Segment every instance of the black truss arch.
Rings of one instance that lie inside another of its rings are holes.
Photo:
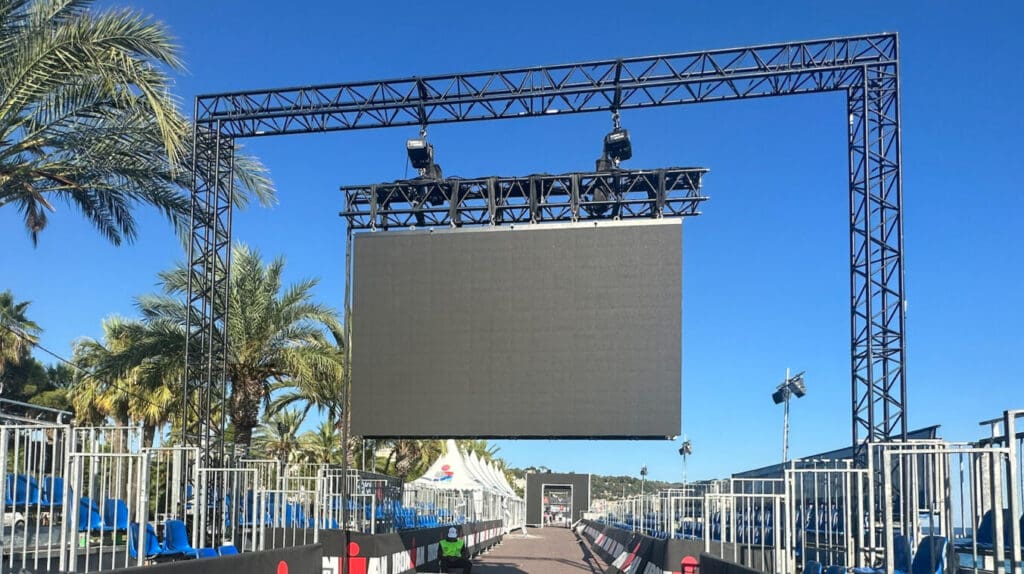
[[[837,91],[847,94],[849,173],[848,177],[851,289],[851,391],[853,444],[859,448],[867,442],[906,437],[905,332],[898,38],[895,32],[776,44],[492,71],[204,95],[195,101],[197,175],[194,185],[189,262],[196,278],[187,295],[196,308],[188,327],[188,401],[202,389],[223,383],[222,347],[228,343],[220,328],[227,310],[202,300],[216,301],[227,285],[231,230],[230,178],[222,171],[230,164],[235,138],[351,130],[595,112]],[[495,215],[445,204],[437,213],[459,213],[482,223]],[[477,181],[474,193],[497,187]]]

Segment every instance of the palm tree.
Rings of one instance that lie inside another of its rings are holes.
[[[301,453],[299,431],[306,415],[297,410],[289,409],[276,414],[260,427],[254,438],[255,445],[266,457],[281,461],[285,465],[296,461]]]
[[[178,400],[180,361],[175,361],[173,346],[156,348],[164,343],[163,335],[142,322],[112,317],[103,322],[103,341],[86,338],[75,343],[76,363],[88,371],[79,378],[72,401],[79,419],[98,424],[108,417],[125,426],[135,423],[142,423],[144,444],[152,446],[158,429],[168,422]]]
[[[251,444],[253,430],[259,423],[261,406],[269,399],[274,383],[312,386],[314,381],[341,380],[344,364],[336,348],[326,339],[325,330],[342,332],[334,309],[312,302],[312,291],[319,282],[310,278],[285,287],[282,280],[284,260],[280,257],[265,265],[259,253],[239,243],[233,250],[229,294],[227,376],[231,389],[228,407],[235,433],[235,443],[245,448]],[[138,302],[146,321],[161,322],[178,325],[181,335],[188,311],[187,304],[179,298],[186,290],[189,270],[180,267],[160,274],[164,294],[140,297]]]
[[[154,206],[180,229],[188,219],[190,202],[187,191],[191,178],[191,124],[177,109],[168,72],[182,70],[177,48],[164,26],[131,11],[89,11],[92,0],[0,0],[0,208],[9,205],[16,207],[34,244],[60,201],[75,207],[113,244],[134,240],[137,232],[133,211],[138,205]],[[245,206],[251,194],[267,205],[273,200],[273,190],[263,167],[253,159],[238,154],[233,164],[237,207]]]
[[[429,467],[434,460],[444,452],[444,442],[439,440],[398,439],[389,441],[390,450],[384,462],[383,467],[385,473],[400,477],[404,480],[408,478],[421,476]]]
[[[299,438],[305,458],[310,462],[317,464],[341,464],[342,458],[341,434],[336,425],[329,420],[323,420],[315,431],[308,431]]]
[[[488,443],[487,440],[479,439],[466,439],[457,441],[458,447],[468,454],[475,453],[481,460],[488,461],[495,461],[500,447]]]
[[[343,425],[342,413],[344,404],[344,372],[338,371],[339,376],[323,376],[310,379],[282,381],[273,385],[272,394],[280,391],[273,399],[268,408],[268,413],[273,414],[281,411],[295,404],[302,404],[304,414],[315,408],[319,414],[326,415],[326,423],[333,425],[339,431]],[[344,335],[339,328],[331,329],[331,336],[333,340],[335,360],[342,366],[345,361],[345,352]]]
[[[16,302],[11,290],[0,292],[0,377],[2,377],[8,365],[16,365],[28,358],[31,347],[37,343],[37,337],[41,330],[39,326],[26,317],[26,312],[30,301]]]

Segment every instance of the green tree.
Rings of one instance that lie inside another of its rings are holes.
[[[189,217],[192,125],[177,109],[168,72],[182,70],[177,47],[164,26],[132,11],[91,11],[92,0],[0,0],[0,208],[10,205],[17,209],[34,244],[61,202],[74,207],[114,244],[133,240],[138,232],[133,212],[138,205],[154,206],[181,230]],[[240,208],[254,196],[266,205],[273,200],[273,188],[259,162],[239,154],[233,164],[237,191],[233,199]]]
[[[267,410],[271,415],[297,404],[303,405],[303,413],[307,415],[310,410],[315,409],[318,413],[326,416],[326,422],[334,426],[336,430],[340,430],[343,423],[344,371],[341,369],[308,379],[281,381],[273,385],[272,394],[276,393]],[[340,367],[345,365],[345,356],[344,335],[339,328],[331,329],[334,359]]]
[[[177,376],[180,368],[176,363],[173,341],[165,346],[160,346],[162,333],[154,335],[152,326],[139,321],[111,317],[104,321],[102,341],[86,338],[75,343],[75,362],[85,369],[79,378],[72,401],[79,420],[97,424],[109,417],[120,424],[142,423],[145,444],[152,445],[158,428],[169,422],[178,400]]]
[[[497,454],[500,449],[497,445],[488,444],[487,440],[479,439],[466,439],[457,441],[458,446],[467,454],[476,453],[479,458],[485,461],[492,461],[497,460]]]
[[[336,424],[324,419],[315,431],[308,431],[299,438],[305,459],[312,463],[321,464],[342,464],[342,447],[341,434]]]
[[[28,403],[59,410],[73,412],[72,393],[75,383],[75,370],[63,363],[59,363],[45,367],[46,383],[45,387],[38,389],[27,399]]]
[[[281,461],[286,464],[296,462],[302,454],[299,437],[299,432],[305,418],[304,414],[298,410],[290,409],[275,414],[264,424],[260,426],[254,437],[254,448],[267,457]]]
[[[400,477],[404,480],[421,476],[429,467],[444,451],[444,441],[433,440],[396,439],[387,442],[388,453],[382,466],[384,473]]]
[[[17,302],[10,290],[0,292],[0,381],[7,370],[27,360],[31,349],[38,341],[38,336],[41,330],[37,324],[27,318],[26,314],[30,301]]]
[[[336,347],[328,341],[324,331],[342,332],[335,310],[312,301],[312,292],[318,282],[314,279],[307,279],[288,286],[283,285],[284,258],[278,258],[265,265],[259,253],[240,244],[234,247],[228,297],[229,310],[227,328],[230,341],[226,361],[230,393],[228,408],[234,429],[236,444],[247,447],[251,444],[253,429],[259,425],[261,406],[269,400],[273,385],[285,383],[299,387],[314,385],[313,381],[340,380],[343,374],[343,363]],[[177,342],[168,342],[168,347],[182,344],[188,308],[182,297],[187,289],[188,268],[180,267],[161,274],[162,294],[139,297],[139,303],[145,321],[173,325],[175,329],[168,328],[168,336],[178,337]]]

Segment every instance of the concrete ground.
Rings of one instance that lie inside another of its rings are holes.
[[[525,538],[519,530],[506,535],[500,545],[484,555],[474,559],[473,574],[602,574],[607,566],[599,556],[590,551],[589,544],[570,529],[558,527],[530,528]]]

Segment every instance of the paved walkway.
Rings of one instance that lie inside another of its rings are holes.
[[[570,529],[555,527],[529,529],[525,539],[519,530],[506,535],[500,545],[486,554],[474,560],[473,574],[600,574],[604,572],[606,565],[599,556],[591,552],[589,544]]]

